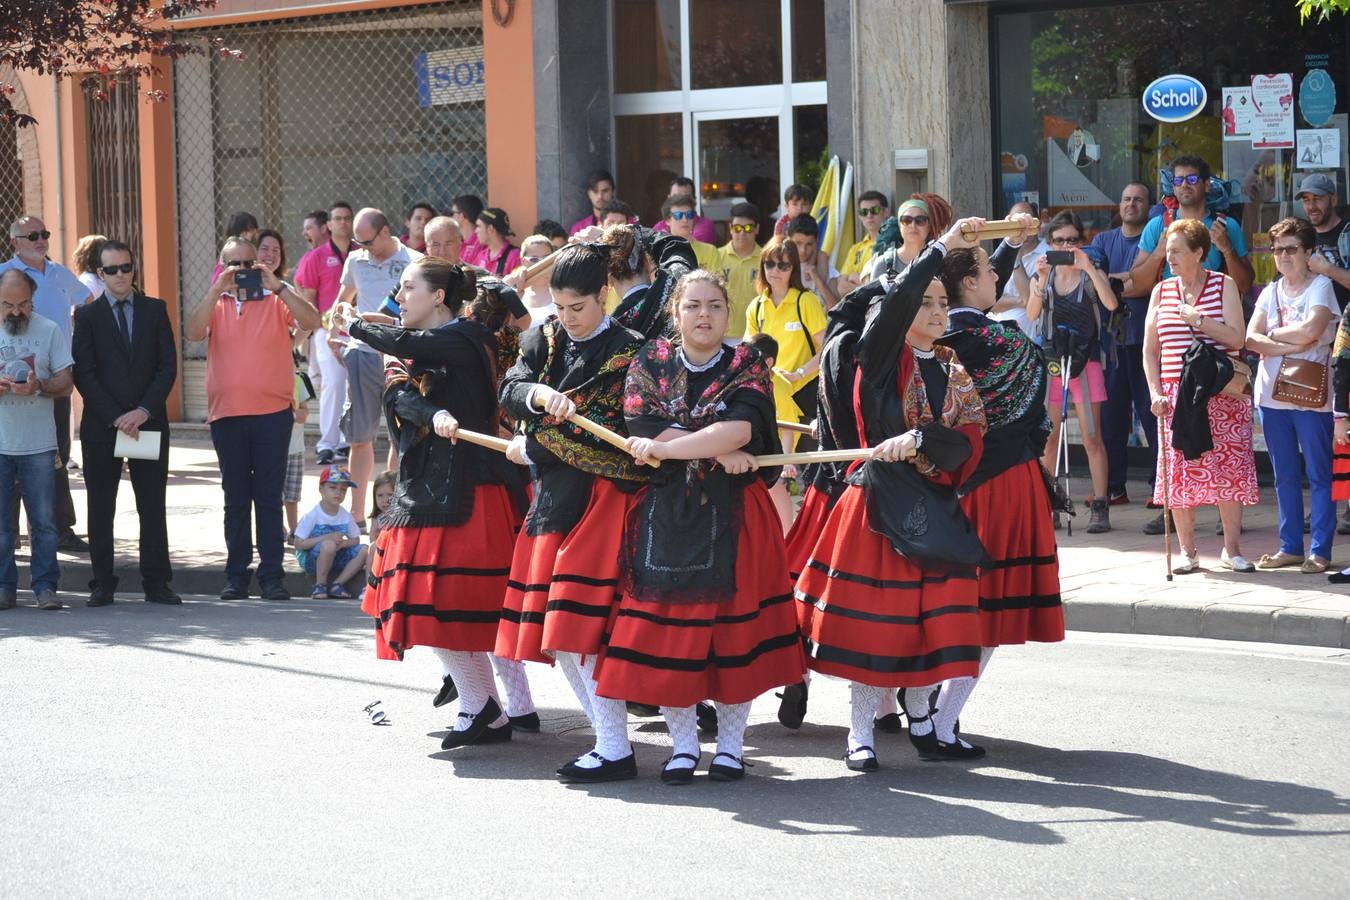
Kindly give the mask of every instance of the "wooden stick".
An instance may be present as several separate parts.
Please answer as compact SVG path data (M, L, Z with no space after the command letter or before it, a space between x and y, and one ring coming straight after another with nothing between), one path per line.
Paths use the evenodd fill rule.
M782 420L777 420L776 424L779 429L789 431L806 434L814 434L814 422L808 423L801 423Z
M1004 219L985 222L984 226L978 230L978 240L999 240L1020 235L1023 229L1023 224L1017 221ZM976 232L962 228L962 236L969 240L976 236Z
M760 466L794 465L833 462L847 462L871 458L872 448L863 449L847 449L762 455L756 457Z
M559 248L551 253L547 256L526 267L522 275L521 282L522 286L535 277L551 269L556 262L556 258L563 248Z
M509 441L501 438L464 429L458 429L456 439L504 453L509 445Z
M609 429L582 416L578 413L571 416L568 421L572 423L618 449L628 452L627 442L625 438ZM647 463L654 467L660 467L654 463Z

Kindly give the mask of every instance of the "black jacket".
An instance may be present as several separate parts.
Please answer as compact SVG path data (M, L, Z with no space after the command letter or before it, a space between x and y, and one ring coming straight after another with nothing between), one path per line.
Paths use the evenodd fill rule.
M117 318L106 294L75 310L72 344L75 383L85 403L80 432L81 441L93 443L114 443L116 435L113 421L135 408L145 408L150 418L140 427L145 430L168 432L167 399L177 377L177 355L172 326L163 301L137 292L132 297L132 339L130 348L123 339Z
M1233 376L1232 359L1224 352L1200 340L1195 340L1183 356L1183 365L1170 427L1172 434L1172 446L1183 454L1186 460L1196 460L1214 447L1208 412L1209 399L1221 392Z

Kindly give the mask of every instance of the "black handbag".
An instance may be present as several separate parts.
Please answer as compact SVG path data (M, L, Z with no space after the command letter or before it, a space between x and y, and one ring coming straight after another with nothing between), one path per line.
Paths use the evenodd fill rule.
M926 571L945 573L975 567L987 560L987 552L961 507L954 491L923 476L911 463L868 460L848 478L848 483L864 486L868 527L874 532L886 538L894 551Z

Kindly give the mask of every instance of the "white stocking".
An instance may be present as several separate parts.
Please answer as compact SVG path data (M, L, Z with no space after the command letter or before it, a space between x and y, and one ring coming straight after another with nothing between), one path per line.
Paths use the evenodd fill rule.
M750 702L735 704L726 704L718 702L716 706L718 718L717 754L727 754L738 759L743 756L744 736L751 706Z
M960 717L962 711L992 655L994 648L983 648L981 652L979 674L975 677L961 677L944 682L938 696L936 707L932 717L939 741L950 744L958 740L955 734L955 725ZM968 748L970 745L961 740L962 745Z
M848 748L850 755L862 747L874 747L874 720L883 696L887 693L893 693L892 689L873 686L857 682L851 682L851 726L848 736Z
M517 661L504 659L492 654L490 658L493 670L505 689L506 700L505 709L508 716L523 716L536 712L524 664Z
M500 705L488 653L482 652L446 651L451 674L459 690L459 714L454 730L465 730L471 725L473 717L482 711L490 697ZM490 726L497 727L509 721L503 712Z
M882 695L880 704L877 711L877 718L881 718L887 715L899 713L897 695L895 689L886 689Z
M590 677L582 671L580 657L577 653L558 652L554 654L558 666L562 671L588 720L594 725L594 716L591 701L591 691L587 686Z
M903 703L909 722L909 726L911 733L917 736L923 736L932 732L933 726L930 716L932 708L932 696L938 686L931 685L917 688L906 688L904 692Z
M453 651L446 650L442 648L432 647L428 648L437 659L441 666L442 671L441 674L442 679L451 674L451 666L450 662Z
M672 754L688 754L697 760L701 751L698 737L696 711L694 706L679 708L661 706L660 710L665 720L673 745ZM671 770L694 767L696 763L683 759L670 762L667 767ZM719 734L721 726L719 709Z

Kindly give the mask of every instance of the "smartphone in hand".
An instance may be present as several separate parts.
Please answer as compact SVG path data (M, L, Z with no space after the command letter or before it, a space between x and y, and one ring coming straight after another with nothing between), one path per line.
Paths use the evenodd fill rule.
M1070 266L1074 265L1074 255L1072 251L1050 250L1046 252L1045 257L1048 264L1054 266Z
M263 299L264 293L260 271L254 267L240 271L235 274L236 296L239 300L248 301L259 300Z

